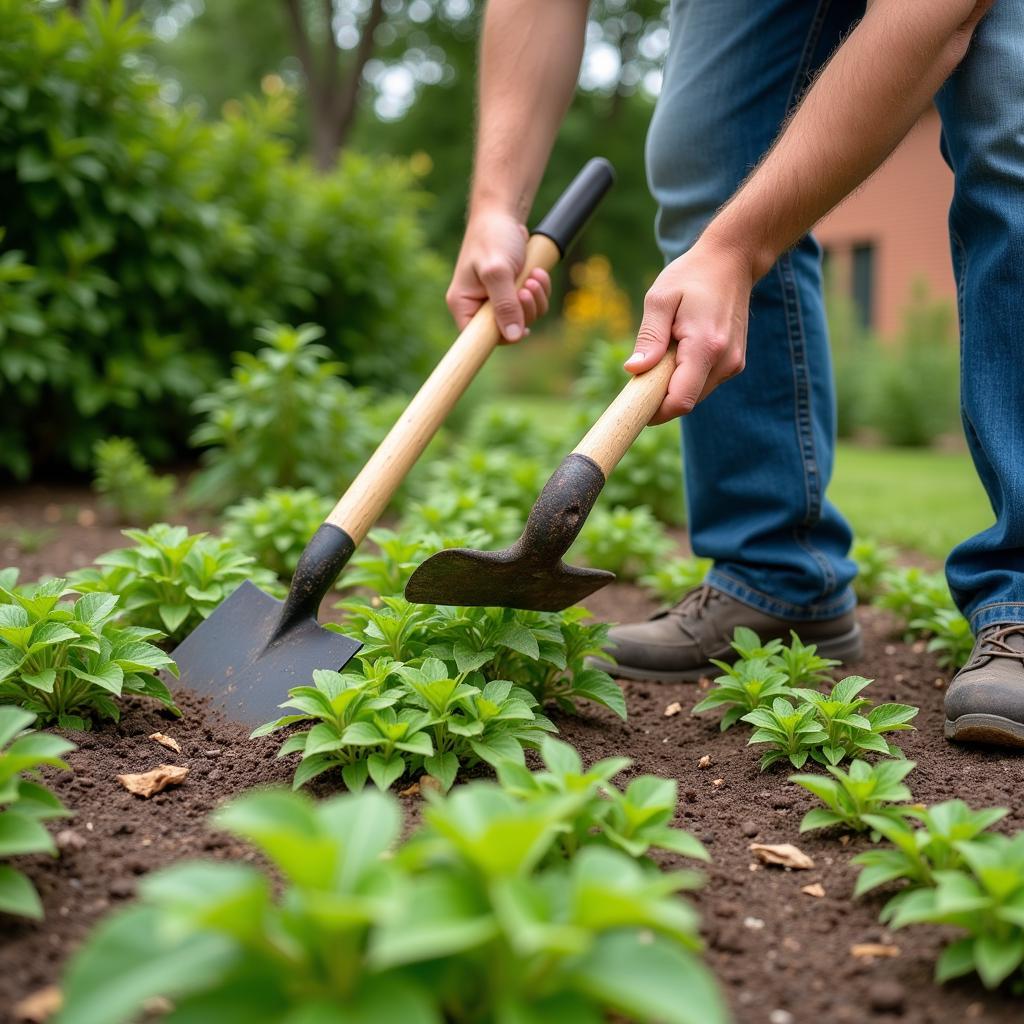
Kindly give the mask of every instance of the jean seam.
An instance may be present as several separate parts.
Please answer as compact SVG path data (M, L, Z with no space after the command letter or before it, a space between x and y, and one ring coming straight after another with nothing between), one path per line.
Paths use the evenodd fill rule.
M811 56L816 48L827 13L831 5L831 0L818 0L817 8L806 37L804 48L797 65L796 71L787 101L787 115L799 96L798 85L806 76L811 60Z
M795 618L813 619L834 617L852 610L857 605L850 592L829 602L817 603L807 606L797 606L765 593L716 566L708 575L707 582L714 587L720 579L725 585L716 587L740 600L744 600L740 593L756 598L761 610Z
M1024 601L995 601L981 606L973 611L969 617L969 621L973 627L975 619L984 612L999 608L1024 608Z

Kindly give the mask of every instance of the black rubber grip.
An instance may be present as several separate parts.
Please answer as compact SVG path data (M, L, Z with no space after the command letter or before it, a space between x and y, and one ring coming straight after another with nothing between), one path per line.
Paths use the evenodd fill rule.
M532 232L544 235L555 243L563 257L594 212L605 194L614 182L614 170L610 162L603 158L597 157L588 161Z

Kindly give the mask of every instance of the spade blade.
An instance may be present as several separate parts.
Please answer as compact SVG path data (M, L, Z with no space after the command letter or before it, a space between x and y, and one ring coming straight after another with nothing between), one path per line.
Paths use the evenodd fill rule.
M279 717L279 705L287 699L288 688L311 683L314 669L341 670L361 648L362 643L320 626L312 616L292 622L285 628L280 628L284 605L247 580L171 653L180 670L180 685L212 698L212 703L233 719L255 726Z

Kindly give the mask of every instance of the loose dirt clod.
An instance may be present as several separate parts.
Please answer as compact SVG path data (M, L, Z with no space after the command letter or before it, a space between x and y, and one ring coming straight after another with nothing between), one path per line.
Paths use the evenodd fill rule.
M62 1007L62 996L59 988L53 984L31 994L16 1004L13 1009L15 1020L29 1024L41 1024L46 1021Z
M88 840L78 832L70 828L61 830L55 837L55 843L60 851L77 851L85 848L87 844Z
M672 717L682 712L682 704L678 702L672 702L664 709L664 717Z
M181 754L181 747L177 740L160 732L153 732L148 738L163 746L176 752Z
M116 775L117 780L132 794L148 798L163 791L171 786L178 785L183 782L189 771L187 767L162 764L157 768L144 773Z
M443 788L439 780L432 776L423 774L418 781L420 791L424 793L429 790L440 793L443 792Z
M419 782L413 782L411 785L404 789L400 790L398 795L401 797L411 797L420 795L421 789Z
M806 870L814 867L814 861L797 847L791 844L769 844L753 843L749 845L749 849L764 864L800 870Z
M901 952L899 947L891 944L873 943L861 943L852 945L849 951L853 957L861 959L892 958L899 957Z
M890 979L881 979L873 984L868 991L868 1001L871 1008L877 1012L888 1013L902 1013L905 1007L906 999L906 990L900 982Z
M824 898L826 894L824 887L819 883L811 883L811 884L801 887L801 892L810 896L818 898Z

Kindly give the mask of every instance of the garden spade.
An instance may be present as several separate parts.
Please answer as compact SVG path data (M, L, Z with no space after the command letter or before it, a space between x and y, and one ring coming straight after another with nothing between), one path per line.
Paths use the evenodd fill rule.
M565 458L543 488L530 512L522 535L509 548L491 552L460 548L444 549L425 560L412 574L404 592L408 600L419 603L465 606L496 606L539 611L559 611L581 600L616 578L612 572L568 565L562 559L580 531L608 477L662 403L676 362L674 344L656 366L643 374L632 377L572 453Z
M485 303L452 345L305 548L283 603L246 581L173 651L183 686L207 695L233 718L256 725L275 717L289 687L309 683L314 669L341 669L358 651L362 643L318 625L319 604L434 434L501 338L489 303ZM597 157L587 163L535 229L528 242L522 279L534 268L552 269L578 234L613 181L612 165Z

